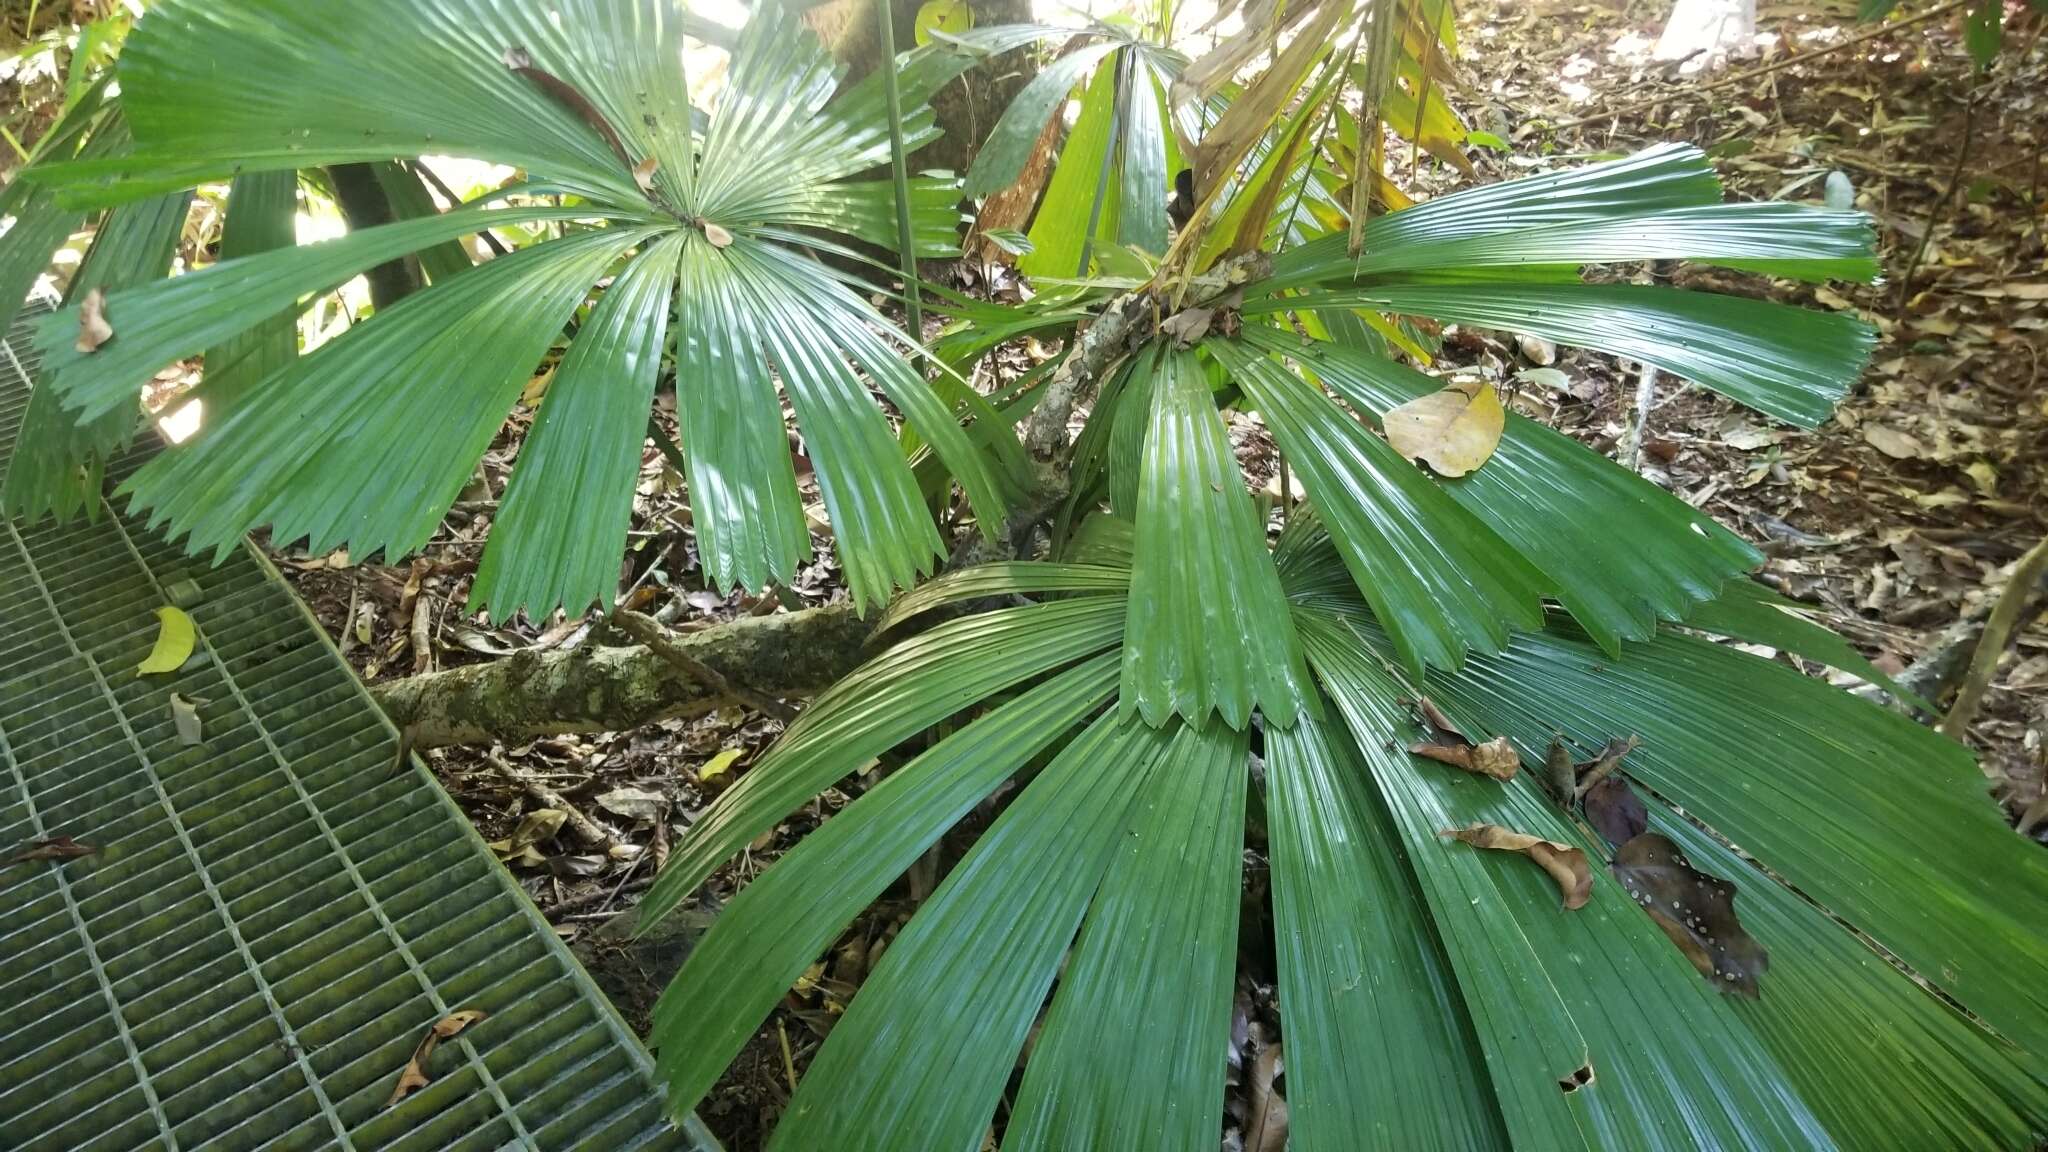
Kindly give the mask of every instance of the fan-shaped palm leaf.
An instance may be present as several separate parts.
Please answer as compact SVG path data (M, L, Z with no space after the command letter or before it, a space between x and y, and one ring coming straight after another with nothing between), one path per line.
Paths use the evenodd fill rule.
M1998 830L1960 750L1898 717L1756 656L1673 634L1625 645L1619 660L1568 634L1515 637L1503 654L1413 683L1388 670L1393 650L1326 537L1303 525L1283 541L1293 613L1329 715L1264 730L1264 783L1293 1145L1308 1151L1507 1147L1507 1133L1547 1148L2015 1147L2048 1118L2048 1080L2039 1053L2048 1009L2034 993L2048 958L2020 925L2048 892L2034 849ZM1106 653L1058 674L959 730L831 819L730 906L691 965L665 995L654 1036L688 1106L784 986L865 900L934 841L945 821L1041 749L1061 748L891 946L806 1075L774 1146L887 1149L969 1145L986 1130L1030 1024L1052 991L1008 1119L1005 1146L1202 1148L1214 1141L1230 981L1208 966L1229 954L1244 752L1226 724L1148 726L1115 718ZM1438 834L1472 820L1496 821L1598 854L1596 844L1525 775L1500 785L1397 750L1422 732L1405 701L1425 687L1469 732L1509 735L1532 760L1556 728L1589 743L1639 733L1628 771L1651 796L1654 822L1700 866L1735 883L1742 922L1773 957L1756 1002L1728 996L1699 974L1611 878L1596 878L1585 909L1560 909L1556 884L1511 854L1475 852ZM919 696L1009 667L1008 656L961 646L920 666ZM879 747L902 731L894 718L865 724L850 693L827 716L848 743ZM1755 854L1768 873L1662 804L1666 796ZM2002 1032L1993 1036L1915 982L1937 986ZM1115 612L1114 592L1072 601ZM1097 706L1107 710L1077 738L1066 735ZM1855 824L1868 834L1853 846L1835 830ZM1896 969L1866 938L1915 966Z
M44 166L37 174L75 202L108 202L214 175L448 151L524 168L549 182L501 193L573 193L570 207L457 208L302 249L231 259L201 273L107 295L115 337L91 354L71 350L77 315L62 312L42 328L51 393L84 420L131 410L139 383L166 361L228 344L372 265L500 223L541 219L600 223L467 272L449 264L431 287L300 361L231 388L208 381L205 429L130 480L127 491L196 547L221 546L265 521L287 537L395 554L425 542L533 369L596 282L614 276L597 310L571 345L511 486L472 598L499 614L609 601L647 405L668 349L666 317L676 315L675 366L697 525L713 581L759 588L790 576L809 545L775 391L778 382L795 405L856 599L873 605L930 570L940 543L903 453L866 387L878 384L992 527L1008 495L1007 458L979 450L922 378L902 364L881 317L836 275L786 247L804 227L895 243L888 186L848 180L888 156L889 126L873 79L834 99L836 66L791 12L766 9L740 35L728 81L701 134L695 130L680 46L690 23L673 0L581 1L546 12L489 0L371 0L342 21L284 0L218 6L169 0L139 24L120 65L124 98L138 129L132 150ZM923 100L977 57L936 45L901 60L910 145L936 135ZM956 221L951 181L922 180L914 190L915 244L923 255L947 250ZM995 29L976 37L995 49L1029 41L1040 30Z

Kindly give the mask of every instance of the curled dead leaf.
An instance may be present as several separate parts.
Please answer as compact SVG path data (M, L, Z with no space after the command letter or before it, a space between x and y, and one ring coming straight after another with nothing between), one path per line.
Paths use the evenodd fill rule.
M1554 737L1547 750L1544 763L1545 771L1545 781L1553 797L1559 804L1569 808L1575 797L1576 787L1576 768L1569 750L1559 738Z
M203 742L202 724L197 710L200 702L187 699L174 691L169 697L169 706L180 745L188 746L197 745Z
M642 192L650 195L654 193L653 177L658 167L658 157L650 154L633 167L632 174L635 182Z
M75 347L79 353L91 353L114 336L114 331L105 315L105 291L95 285L85 296L81 302L79 314L79 332Z
M1503 781L1512 780L1520 766L1519 753L1505 737L1497 737L1479 744L1414 743L1407 749L1413 754L1454 766L1466 771Z
M68 835L32 840L29 845L8 860L9 864L46 860L57 860L75 858L93 854L98 850L96 846L88 843L75 841Z
M478 1009L467 1009L454 1012L436 1021L422 1038L401 1073L392 1094L387 1101L386 1108L398 1103L413 1092L429 1085L431 1081L425 1070L427 1063L441 1040L454 1037L471 1024L487 1018L488 1013Z
M1622 844L1610 869L1617 880L1703 976L1722 990L1751 999L1759 996L1759 977L1768 969L1768 951L1742 928L1734 908L1735 885L1724 879L1694 870L1676 843L1659 833L1645 832Z
M1565 909L1576 910L1589 902L1593 876L1586 855L1578 848L1486 823L1475 823L1463 829L1444 830L1438 834L1481 848L1521 853L1542 867L1558 885Z
M1453 385L1387 410L1383 422L1387 440L1398 453L1412 462L1427 463L1435 472L1447 477L1463 476L1484 464L1496 450L1505 426L1505 411L1490 385L1480 381Z

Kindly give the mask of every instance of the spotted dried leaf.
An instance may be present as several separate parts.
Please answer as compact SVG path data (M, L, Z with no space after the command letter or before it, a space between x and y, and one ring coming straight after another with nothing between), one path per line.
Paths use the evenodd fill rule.
M87 292L81 303L79 313L79 332L75 347L79 353L91 353L114 336L114 331L105 314L106 295L103 289L96 286Z
M1752 999L1759 995L1759 979L1768 967L1768 952L1741 926L1734 907L1736 886L1727 880L1695 870L1677 844L1659 833L1646 832L1622 844L1611 867L1614 876L1703 976L1725 991Z
M1443 830L1440 834L1480 848L1523 854L1544 869L1558 885L1565 909L1576 910L1589 902L1593 876L1586 854L1578 848L1486 823L1475 823L1463 829Z
M1440 391L1388 409L1382 422L1388 442L1410 462L1427 463L1436 473L1448 477L1463 476L1484 464L1496 450L1505 426L1505 410L1490 385L1482 381L1452 384Z

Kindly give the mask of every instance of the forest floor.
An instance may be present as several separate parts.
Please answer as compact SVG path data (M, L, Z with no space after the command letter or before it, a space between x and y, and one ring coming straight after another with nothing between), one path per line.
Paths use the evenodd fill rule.
M2048 529L2048 296L2040 180L2048 98L2048 45L2012 42L1988 75L1975 82L1956 29L1938 22L1829 52L1859 30L1839 17L1765 14L1766 55L1697 77L1647 59L1666 4L1466 3L1461 28L1469 85L1459 101L1473 124L1510 142L1510 152L1473 152L1482 180L1506 178L1669 140L1693 140L1714 155L1735 197L1819 201L1830 172L1841 172L1877 225L1887 280L1878 286L1790 286L1722 273L1645 269L1662 280L1861 314L1882 333L1870 371L1832 423L1812 433L1774 424L1719 397L1665 377L1654 390L1643 434L1643 473L1745 535L1770 557L1764 575L1894 672L1923 656L1943 629L1997 594L2006 568ZM631 732L540 740L514 749L437 749L429 760L488 840L510 839L549 793L612 829L618 846L596 853L563 830L507 856L559 931L583 948L617 948L590 938L648 882L678 831L752 762L780 730L773 720L733 709ZM432 546L412 563L390 566L287 553L277 559L366 680L593 641L592 623L572 620L486 626L461 612L487 521L519 443L517 420ZM806 1064L870 965L976 830L971 820L864 915L787 998L699 1110L734 1152L758 1148ZM1518 408L1604 451L1617 451L1637 410L1636 366L1568 349L1541 365L1504 333L1450 333L1439 367L1492 377ZM650 448L625 571L688 629L779 606L704 590L678 476ZM2048 628L2036 617L2002 665L1969 740L1983 756L1987 787L2017 812L2040 795L2048 710ZM845 799L828 793L714 877L689 917L698 921ZM1270 971L1245 963L1236 1033L1277 1029ZM781 597L791 607L843 596L829 549ZM1260 941L1263 864L1247 859L1246 956L1271 953ZM1233 1076L1232 1115L1241 1119L1270 1094L1249 1066ZM1249 421L1240 426L1241 455L1257 479L1271 472L1270 448ZM1464 179L1425 157L1409 180L1423 192L1446 192ZM621 991L621 1008L643 1025L649 988ZM1761 76L1746 70L1803 56Z

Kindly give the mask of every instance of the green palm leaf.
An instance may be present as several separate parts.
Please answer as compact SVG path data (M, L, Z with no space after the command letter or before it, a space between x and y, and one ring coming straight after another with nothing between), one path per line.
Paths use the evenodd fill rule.
M493 610L502 618L529 606L537 619L559 603L575 614L595 602L609 602L617 580L618 557L624 553L648 410L658 376L681 250L688 241L673 233L653 243L616 276L560 364L506 490L470 594L472 610Z
M1006 188L1017 180L1048 119L1058 107L1066 102L1077 85L1105 57L1123 45L1117 40L1105 40L1075 48L1042 68L1009 103L970 165L963 190L965 195L979 199Z
M36 519L48 512L64 519L83 511L96 515L106 461L129 441L142 417L136 401L83 423L70 418L53 389L37 387L31 396L7 471L4 504L11 511ZM111 211L98 226L91 246L68 292L71 299L82 300L95 291L109 294L134 285L160 280L168 274L192 196L181 191L126 205Z
M1005 609L948 623L890 649L841 681L807 708L768 755L698 817L640 906L641 924L650 925L690 896L716 866L817 793L903 741L996 693L1116 644L1122 638L1124 606L1112 598L1089 597L1066 602Z
M1176 713L1200 725L1213 708L1233 728L1242 728L1256 706L1272 724L1290 725L1301 707L1306 678L1275 569L1204 372L1191 352L1167 349L1135 370L1151 376L1149 421L1139 493L1122 697L1153 725Z
M1395 283L1246 303L1247 315L1326 307L1362 308L1507 329L1632 358L1693 381L1765 413L1802 427L1818 427L1860 372L1875 341L1874 330L1853 315L1820 313L1767 301L1654 286L1622 285L1525 285L1470 282L1457 284Z
M1018 1151L1123 1148L1198 1149L1213 1143L1221 1123L1241 885L1243 828L1247 782L1247 734L1213 722L1201 727L1181 726L1133 803L1129 825L1096 892L1027 1065L1004 1146Z
M424 544L450 507L539 359L599 275L629 247L652 236L651 229L604 229L515 252L433 289L410 296L272 378L190 440L157 456L121 487L193 548L231 549L251 524L271 523L278 541L306 538L316 551L347 544L356 555L403 553Z
M1443 839L1438 833L1483 820L1594 852L1525 775L1504 787L1478 786L1458 771L1395 751L1416 730L1397 701L1409 693L1360 648L1356 635L1314 613L1299 622L1313 666L1351 730L1411 858L1472 1018L1503 1117L1517 1141L1546 1148L1829 1148L1835 1143L1794 1089L1785 1071L1719 993L1702 980L1616 883L1594 882L1591 902L1575 912L1559 909L1557 887L1538 870L1508 854L1474 851ZM1587 1086L1575 1086L1581 1067L1591 1069Z
M121 66L126 99L147 107L137 149L99 162L52 165L40 174L83 202L116 201L227 169L250 173L350 160L378 160L411 218L328 244L238 259L155 288L109 294L115 338L89 355L71 349L77 314L61 313L40 329L54 395L84 420L131 408L138 384L164 362L218 348L252 326L274 324L368 266L423 250L440 268L407 316L271 374L217 389L204 436L139 479L134 490L196 546L218 545L268 519L283 534L395 551L418 542L445 506L450 478L474 466L507 389L524 381L573 302L557 272L588 272L584 292L626 248L650 244L675 268L677 379L695 522L713 582L756 589L791 577L810 543L784 433L777 383L794 402L857 603L874 605L929 571L941 548L926 499L868 385L878 386L936 458L964 490L984 532L995 532L1022 465L1020 449L980 428L973 437L896 349L912 345L837 275L791 249L840 250L803 227L896 242L889 186L847 180L888 156L889 124L877 86L868 82L833 100L838 68L793 10L763 10L737 38L729 79L699 138L682 63L686 19L675 0L579 0L543 11L495 0L377 0L340 22L279 0L256 0L222 12L192 0L166 0L140 25ZM614 591L602 559L629 514L628 468L664 350L668 276L647 268L611 290L618 301L565 357L568 374L515 475L476 593L492 610L580 608ZM573 193L574 207L434 212L414 179L385 161L424 152L454 152L534 170L548 183L494 193ZM440 247L478 227L535 219L609 221L612 238L555 241L485 277ZM985 52L1030 42L1042 29L994 29L968 37L973 47L917 49L900 60L914 143L936 134L924 100ZM319 497L313 489L341 481L339 457L368 446L371 461L428 495L415 514L373 507L374 483L350 495ZM956 181L935 178L913 184L913 245L924 256L953 249ZM309 421L306 381L335 381L339 418ZM631 362L631 384L618 390L573 388L581 374L618 377ZM419 419L442 387L454 391L454 419ZM463 338L487 346L474 358L452 352Z
M1034 561L1000 561L956 569L940 576L897 599L876 623L877 632L886 631L923 613L958 601L1049 592L1123 593L1130 583L1129 567Z
M1732 532L1665 491L1535 421L1510 412L1498 448L1484 466L1456 480L1432 481L1398 458L1386 466L1396 471L1388 487L1438 488L1547 577L1546 587L1611 654L1619 654L1621 639L1648 639L1659 619L1680 620L1700 601L1718 595L1725 581L1761 563L1763 557ZM1379 356L1327 343L1310 344L1267 328L1247 328L1246 342L1276 356L1289 358L1359 411L1372 416L1441 388L1441 382ZM1358 581L1382 622L1405 620L1380 602L1390 583L1383 577ZM1442 543L1457 518L1433 512L1414 528ZM1417 563L1430 553L1420 549L1380 549L1370 554L1384 567L1392 555ZM1289 445L1288 453L1307 478L1320 468L1312 452ZM1453 563L1437 577L1446 584L1468 579L1472 558ZM1339 507L1310 482L1320 510L1335 527ZM1284 387L1279 373L1268 370L1261 375ZM1519 619L1518 627L1535 628L1541 620Z
M665 1054L671 1108L680 1112L693 1107L776 1002L841 929L960 819L1014 772L1102 705L1114 691L1117 656L1103 652L1059 674L951 735L891 775L831 819L738 893L694 949L655 1009L650 1040Z
M1930 715L1940 715L1941 709L1896 683L1833 631L1799 614L1806 607L1778 595L1752 579L1729 580L1719 595L1696 606L1683 622L1689 627L1751 643L1767 645L1811 659L1852 674L1889 692L1893 697Z
M1341 234L1321 238L1276 256L1270 284L1277 289L1339 284L1392 273L1445 268L1594 263L1652 259L1683 259L1802 279L1871 281L1878 273L1868 218L1859 213L1826 211L1782 203L1722 204L1720 184L1704 154L1689 145L1661 145L1624 158L1547 175L1462 190L1368 222L1362 254L1352 257Z
M1567 633L1522 636L1499 657L1475 659L1457 681L1432 680L1429 691L1534 749L1558 729L1594 745L1627 732L1641 736L1644 746L1629 756L1630 775L1749 853L2029 1051L2048 1051L2048 995L2033 974L2048 968L2048 944L2034 928L2048 912L2048 863L2033 846L2012 835L1982 796L1982 778L1965 749L1903 718L1775 663L1695 638L1667 635L1630 651L1626 679L1612 677L1605 653Z
M76 307L60 310L40 322L36 337L47 385L85 419L133 406L140 383L165 364L206 351L281 313L296 314L302 301L330 292L368 268L427 246L501 224L607 218L622 215L600 208L521 207L496 209L479 204L432 217L380 226L322 243L264 251L219 263L193 273L109 292L104 312L116 335L92 354L75 349L79 321Z
M1222 360L1301 474L1348 567L1382 619L1389 621L1405 664L1455 667L1468 647L1497 651L1507 640L1509 629L1539 627L1546 581L1489 528L1313 386L1270 361L1229 342L1211 341L1207 346Z
M1266 789L1273 899L1292 1146L1301 1152L1350 1152L1357 1149L1505 1149L1507 1137L1458 988L1404 852L1344 730L1307 718L1289 730L1267 732Z
M1160 763L1172 731L1118 720L1113 713L1096 720L1029 785L951 873L890 946L806 1073L769 1146L777 1152L826 1148L857 1152L975 1147L1093 895L1127 836L1132 805L1153 773L1179 767ZM944 1075L905 1075L913 1065Z

